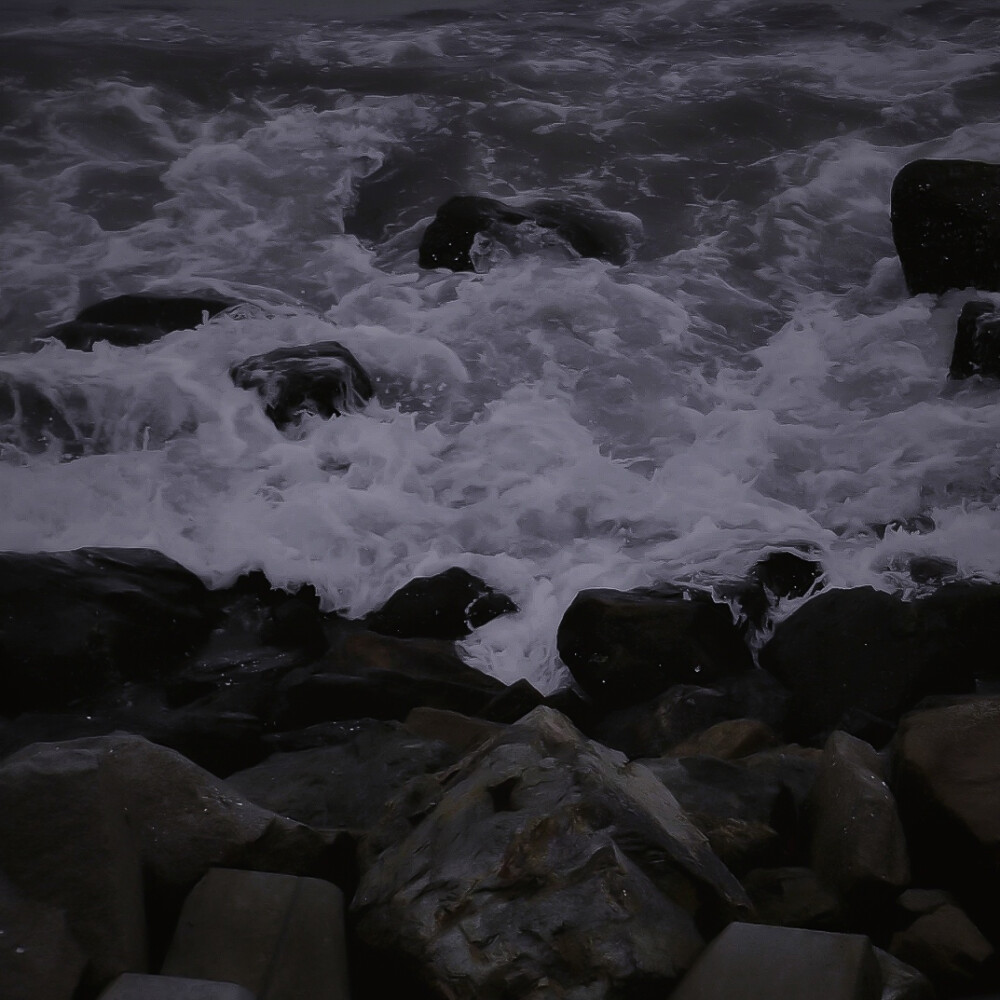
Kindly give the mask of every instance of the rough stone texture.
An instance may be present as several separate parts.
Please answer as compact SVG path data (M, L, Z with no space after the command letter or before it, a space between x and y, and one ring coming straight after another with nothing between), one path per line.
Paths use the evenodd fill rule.
M364 843L362 880L354 902L360 936L383 969L414 968L434 992L460 1000L557 996L580 1000L601 1000L637 984L666 986L691 964L703 944L702 936L749 909L745 894L671 796L646 767L626 764L622 756L585 739L561 715L543 706L472 753L450 771L412 786Z
M1000 890L1000 698L979 698L911 713L902 720L894 745L894 788L910 846L914 866L923 884L954 889L965 908L992 934L999 923L992 901Z
M501 732L505 726L501 724L471 717L454 712L426 707L420 707L410 711L405 720L405 725L408 730L426 740L440 741L453 748L459 755L463 755Z
M13 885L0 872L0 992L0 996L10 1000L72 1000L86 964L86 957L70 931L64 910L31 900L17 892Z
M734 623L728 606L714 601L708 593L673 587L623 592L608 590L589 590L579 593L566 611L559 626L557 638L559 654L583 690L600 703L612 708L633 705L659 695L675 684L710 684L721 677L753 669L752 657Z
M116 346L129 347L152 343L171 331L195 328L203 323L206 317L214 316L231 306L232 302L196 296L178 296L174 297L145 294L121 295L83 309L73 320L46 331L44 338L56 338L71 349L90 351L95 343L105 341Z
M812 822L811 865L822 878L837 890L846 903L867 920L875 917L875 912L887 906L910 881L910 866L905 837L893 795L885 781L883 761L870 745L843 732L834 732L827 741L810 801Z
M496 591L479 578L458 567L454 567L433 576L414 579L395 592L382 607L365 618L366 627L381 634L408 638L417 637L459 640L498 616L518 611L517 607L508 597Z
M91 755L72 747L64 748L39 745L8 758L0 768L0 866L22 896L64 912L70 930L88 959L87 983L92 989L124 971L145 971L147 959L144 900L140 855L121 788Z
M340 744L295 752L275 754L257 766L229 776L227 783L248 800L275 812L315 827L362 829L372 824L382 812L386 802L414 776L446 768L457 760L458 754L446 744L417 737L397 722L379 722L371 719L358 721Z
M349 1000L343 898L339 889L327 881L279 874L217 868L209 871L187 897L162 971L167 975L234 982L246 988L260 1000Z
M498 242L509 252L515 252L528 231L550 234L582 256L600 258L620 265L627 259L628 245L624 233L604 216L568 203L555 201L539 202L525 208L514 208L494 199L474 196L455 196L443 204L423 235L419 251L419 265L425 268L445 267L455 271L476 271L475 244L478 233Z
M674 1000L799 1000L820 996L827 1000L879 1000L881 993L881 975L876 957L867 938L857 935L739 923L732 923L707 947L694 967L670 996Z
M337 342L330 341L296 347L282 348L248 358L230 368L230 377L238 388L255 390L264 402L265 412L280 430L298 422L304 415L317 414L326 419L358 410L375 394L369 375L349 350Z
M0 711L10 716L29 709L62 709L77 699L139 676L149 677L175 663L208 634L216 617L208 605L208 592L199 579L162 554L151 550L110 548L34 554L0 553Z
M865 587L827 591L808 601L777 626L773 636L760 652L760 665L777 676L793 693L785 733L794 740L823 740L834 728L856 733L872 717L892 722L926 695L967 692L973 687L972 665L954 654L955 637L950 629L938 629L944 615L929 615L925 605L908 604L896 596Z
M403 720L414 707L430 706L478 716L492 701L509 689L501 682L464 663L455 653L453 645L442 640L400 639L360 630L345 630L335 636L330 650L312 665L289 673L277 688L281 701L276 710L276 722L283 728L299 728L319 721L370 718Z
M955 343L949 369L949 378L959 380L978 375L994 378L1000 377L1000 310L994 303L987 301L970 301L965 304L958 319Z
M759 920L768 925L808 928L822 930L842 930L844 921L841 904L836 894L824 885L812 869L798 866L754 869L744 877L743 884L750 897Z
M738 759L760 751L778 746L780 741L771 728L764 723L753 719L735 719L722 721L685 740L668 751L669 755L678 757L704 755L727 760Z
M942 988L956 988L975 983L984 966L994 955L994 949L965 913L954 904L945 904L920 917L904 930L893 935L890 950L893 955L922 972Z
M1000 264L995 249L1000 240L1000 165L972 160L921 160L910 162L894 178L891 195L891 218L894 241L910 294L941 293L951 288L973 287L986 291L1000 291Z
M234 983L166 976L124 974L111 983L97 1000L259 1000L252 992Z

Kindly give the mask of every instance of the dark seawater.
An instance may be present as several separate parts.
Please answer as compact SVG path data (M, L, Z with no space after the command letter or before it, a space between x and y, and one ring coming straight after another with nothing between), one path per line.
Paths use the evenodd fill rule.
M957 313L973 291L909 297L893 249L888 218L890 182L903 163L924 156L1000 160L1000 19L991 0L825 3L722 1L495 3L449 0L423 11L418 0L270 3L69 3L60 8L0 0L0 375L46 401L55 417L40 426L25 411L0 411L0 549L31 551L100 545L156 547L217 585L258 567L277 585L315 584L329 607L362 615L410 578L460 564L512 596L522 611L478 630L463 646L468 661L508 681L525 676L546 690L564 677L555 650L555 628L568 602L585 586L631 587L668 579L713 585L740 577L767 549L812 545L834 585L917 591L907 565L914 555L950 559L958 576L1000 580L1000 393L990 385L945 382ZM620 268L540 243L521 257L484 245L476 275L419 269L416 247L438 204L461 191L521 202L558 196L611 214L631 237L631 262ZM264 349L337 338L376 378L379 399L363 412L282 434L226 375L231 364ZM143 348L24 352L33 336L102 297L145 290L233 295L251 307ZM878 534L871 526L922 514L936 530Z

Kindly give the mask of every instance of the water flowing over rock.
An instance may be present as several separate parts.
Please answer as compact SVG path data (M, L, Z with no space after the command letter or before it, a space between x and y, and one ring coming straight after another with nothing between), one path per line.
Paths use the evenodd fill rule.
M748 898L668 792L645 767L626 764L621 756L583 738L560 714L540 707L446 772L425 781L400 800L364 843L362 879L354 903L360 937L383 963L413 968L438 995L480 1000L551 996L594 1000L617 995L634 986L667 988L695 959L705 939L734 917L749 912Z
M995 251L1000 239L1000 164L968 160L939 160L921 159L908 164L899 171L893 183L891 197L891 217L894 240L909 291L914 295L926 292L941 293L951 288L973 287L986 291L1000 291L1000 261Z
M239 388L255 390L264 402L266 413L280 430L299 421L304 415L315 414L327 418L359 410L375 393L367 373L350 351L334 340L300 347L282 348L248 358L231 368L230 377Z
M1000 309L993 302L971 301L964 305L958 320L955 343L949 369L949 378L959 380L976 375L1000 379Z
M455 196L441 206L425 232L420 244L419 263L424 268L446 267L454 271L477 271L475 258L477 235L482 234L495 241L509 253L517 251L520 240L532 229L541 234L543 244L546 234L556 237L580 256L604 259L616 264L623 264L629 252L625 234L608 219L596 212L562 201L541 201L524 208L516 208L490 198L471 196Z
M232 306L234 302L195 296L164 296L152 294L127 294L97 303L82 310L73 320L50 329L41 339L55 338L74 350L91 351L95 343L106 342L118 347L134 347L154 342L170 332L196 328L208 319Z
M590 590L580 592L565 613L559 627L557 641L560 656L584 691L598 702L609 707L623 707L647 700L678 684L705 684L753 668L751 653L736 628L728 606L716 602L705 592L667 586L634 591Z

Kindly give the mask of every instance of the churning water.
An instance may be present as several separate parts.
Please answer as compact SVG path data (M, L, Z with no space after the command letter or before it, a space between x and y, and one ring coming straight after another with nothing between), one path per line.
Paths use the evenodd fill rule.
M973 291L909 297L893 248L888 219L890 183L900 166L920 156L1000 160L1000 23L992 0L832 3L731 0L436 1L428 12L415 0L284 3L71 3L50 13L7 0L0 5L0 375L49 404L58 418L40 425L25 412L0 413L0 549L32 551L99 545L156 547L216 585L258 567L278 586L314 583L328 607L362 615L411 578L460 564L510 595L522 610L476 631L463 645L467 660L507 681L525 676L547 691L564 677L554 646L558 618L580 588L688 581L711 585L738 578L769 549L812 546L833 584L913 590L907 562L914 554L950 559L958 576L1000 579L1000 388L945 381L957 314ZM416 247L437 206L456 192L520 201L561 197L614 215L631 241L631 261L619 267L540 244L518 257L487 245L474 275L419 269ZM379 397L362 412L280 433L227 374L232 363L276 347L337 339L373 374ZM231 295L251 306L142 348L24 351L34 336L100 298L143 290ZM919 515L934 531L876 530L872 526Z

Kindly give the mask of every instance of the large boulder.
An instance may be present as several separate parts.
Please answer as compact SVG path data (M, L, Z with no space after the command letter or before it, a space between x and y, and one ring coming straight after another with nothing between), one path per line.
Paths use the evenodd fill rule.
M559 653L583 691L608 708L632 705L651 699L677 684L711 685L715 680L753 668L752 656L735 626L729 606L714 601L706 592L668 586L624 592L603 589L580 591L565 613L558 628L557 641Z
M132 679L153 677L179 662L208 635L217 617L203 584L196 576L158 552L140 549L81 549L69 552L45 553L0 553L0 714L12 716L29 709L62 709L79 699Z
M624 264L628 255L628 241L621 229L604 215L564 201L540 201L524 208L515 208L491 198L472 196L455 196L442 205L425 231L419 248L419 265L425 268L445 267L457 272L477 270L476 241L483 242L483 236L502 245L507 252L517 252L523 244L543 246L547 237L554 238L580 256L603 259L615 264Z
M1000 892L1000 754L1000 697L981 697L910 713L901 722L893 747L893 783L916 871L924 884L952 887L977 923L990 933L1000 933L1000 924L993 901Z
M381 634L409 638L418 637L456 640L465 637L475 629L504 614L517 612L517 606L505 595L493 589L481 579L458 567L454 567L432 576L416 578L392 594L385 604L364 618L366 627Z
M90 351L96 342L105 342L122 347L140 346L156 341L169 332L196 328L208 319L232 306L234 302L199 296L167 296L145 293L123 295L102 301L84 309L73 320L48 330L42 339L55 338L71 349Z
M559 997L593 1000L668 987L692 963L709 935L749 909L746 895L653 773L582 737L558 712L542 707L468 755L458 766L411 788L364 841L362 879L353 904L360 938L386 973L415 970L434 994L469 1000Z
M298 347L280 348L267 353L250 357L230 368L230 376L236 387L256 391L263 401L266 414L280 430L296 423L305 415L314 414L327 418L358 410L375 395L372 383L366 371L346 347L334 341L326 341Z
M760 652L759 664L776 676L793 692L785 730L790 739L820 741L836 728L864 737L869 726L878 733L878 721L891 724L926 695L971 691L974 684L973 665L955 653L955 636L943 607L929 614L923 605L903 601L900 597L866 587L827 591L811 599L776 627L774 634Z
M951 288L973 287L985 291L1000 291L1000 258L995 251L1000 239L1000 164L965 160L922 160L909 163L900 170L893 182L891 196L891 217L893 236L909 291L914 295L925 292L941 293Z

